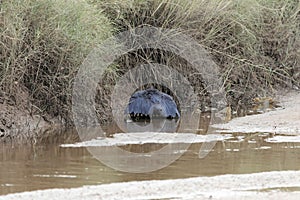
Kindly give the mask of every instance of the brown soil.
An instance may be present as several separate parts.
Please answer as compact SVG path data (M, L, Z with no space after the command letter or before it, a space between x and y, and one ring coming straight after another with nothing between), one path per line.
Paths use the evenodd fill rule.
M63 128L63 124L60 120L38 113L33 105L28 102L28 96L24 93L19 93L19 99L10 98L2 94L0 97L0 143L36 143L43 140L51 135L53 136L61 133Z

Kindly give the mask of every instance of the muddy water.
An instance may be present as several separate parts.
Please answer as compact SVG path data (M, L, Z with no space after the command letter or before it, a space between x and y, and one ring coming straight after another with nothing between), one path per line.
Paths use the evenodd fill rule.
M117 182L148 180L168 179L183 178L201 176L211 176L225 174L232 174L249 173L279 170L300 170L300 143L278 143L274 144L265 142L265 139L273 136L268 134L227 134L232 137L222 142L218 142L212 151L203 159L199 159L198 155L201 143L191 145L187 152L176 161L167 167L151 173L136 174L121 172L115 170L108 167L93 157L85 147L73 148L66 148L59 146L63 143L73 143L78 141L78 134L74 131L69 131L57 138L48 138L35 145L22 146L10 144L0 145L0 195L19 192L53 188L68 188ZM164 146L163 144L146 144L142 145L129 145L121 147L127 151L136 152L147 152L157 150ZM198 127L197 134L204 134L207 130L207 126L211 119L205 113L201 118ZM105 131L111 135L121 130L112 125L105 127ZM186 127L192 127L187 124Z
M140 174L123 173L112 169L104 165L92 156L84 147L76 148L64 148L59 146L59 144L27 146L14 146L10 144L1 146L0 157L0 195L11 193L51 188L67 188L116 182L162 179L182 178L200 176L211 176L223 174L231 174L250 173L266 171L283 170L300 170L300 143L278 143L274 144L265 142L263 139L270 136L268 134L252 135L250 140L240 141L241 135L236 134L233 138L224 142L218 142L213 151L208 156L203 159L198 159L198 154L201 144L193 144L184 155L180 157L177 161L165 168L155 172ZM142 145L131 145L130 149L134 151L135 148L140 149ZM155 144L146 144L148 148Z

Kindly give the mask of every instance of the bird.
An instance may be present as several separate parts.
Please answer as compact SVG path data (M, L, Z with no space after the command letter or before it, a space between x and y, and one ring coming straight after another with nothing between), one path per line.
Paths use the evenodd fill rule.
M171 96L156 89L152 87L150 88L145 90L141 90L136 92L130 97L129 102L125 110L125 114L129 115L133 120L145 119L160 118L165 118L169 119L180 118L180 114L178 110L177 106L174 100Z

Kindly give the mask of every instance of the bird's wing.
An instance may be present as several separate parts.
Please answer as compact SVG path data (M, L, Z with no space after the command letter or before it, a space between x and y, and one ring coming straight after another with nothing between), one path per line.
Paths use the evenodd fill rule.
M145 98L139 95L133 95L130 99L127 107L125 113L127 114L131 114L131 113L135 114L140 113L138 114L148 115L150 109L153 104L150 99Z
M180 114L177 108L177 106L175 102L172 97L165 95L164 95L161 102L162 102L163 106L165 107L166 113L168 116L175 117L180 117Z

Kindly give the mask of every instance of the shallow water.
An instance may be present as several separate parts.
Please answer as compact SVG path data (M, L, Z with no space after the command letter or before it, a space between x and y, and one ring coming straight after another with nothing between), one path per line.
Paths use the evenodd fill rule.
M10 144L1 146L0 157L0 195L11 193L51 188L64 188L79 187L85 185L93 185L116 182L147 180L182 178L201 176L211 176L225 174L236 174L283 170L300 170L300 143L292 143L288 142L280 143L269 143L264 140L271 136L268 134L247 134L245 139L244 134L234 134L231 138L222 142L218 142L212 151L203 159L198 159L198 154L201 143L191 145L187 152L176 161L165 168L154 172L137 174L121 172L117 171L106 166L92 156L85 147L71 148L62 147L58 144L27 146L14 146ZM129 145L123 148L135 152L145 149L157 148L157 144L146 144L142 145Z

